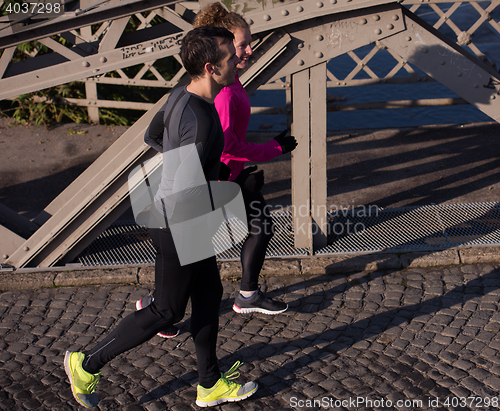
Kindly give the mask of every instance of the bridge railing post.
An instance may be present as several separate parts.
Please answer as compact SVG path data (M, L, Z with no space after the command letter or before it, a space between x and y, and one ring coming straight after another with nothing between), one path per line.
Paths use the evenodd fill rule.
M292 108L293 112L292 133L298 141L298 148L292 152L292 215L295 240L295 248L309 248L312 253L315 248L324 247L327 243L326 196L327 192L326 167L326 63L322 63L292 75Z

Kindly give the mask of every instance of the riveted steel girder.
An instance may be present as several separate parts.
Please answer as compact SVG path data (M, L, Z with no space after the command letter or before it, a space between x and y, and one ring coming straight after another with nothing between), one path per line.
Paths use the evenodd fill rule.
M38 228L38 226L27 219L23 216L18 214L14 211L0 203L0 251L2 259L0 261L7 259L11 254L21 247L28 237L32 235Z
M283 55L292 40L291 36L283 29L279 29L266 36L263 40L254 50L254 55L258 57L258 61L253 57L248 68L240 77L241 84L245 87L246 91L250 94L255 91L258 87L265 83L268 76L275 72L277 68L281 67L284 58Z
M351 11L361 10L379 5L388 5L392 2L381 0L339 1L305 0L305 1L293 2L276 5L262 9L257 8L245 13L245 16L251 27L251 30L254 34L302 22L309 21L315 22L317 18L328 15L334 15ZM394 1L393 5L397 5ZM242 4L238 1L237 4Z
M69 82L103 75L111 71L174 55L179 52L179 44L190 24L174 14L164 16L170 22L134 33L135 40L130 40L122 44L116 44L124 28L119 23L131 14L155 9L175 2L162 0L152 0L145 2L127 0L92 8L86 12L78 12L68 13L55 19L40 23L36 23L14 31L9 28L0 30L0 48L10 48L28 40L38 40L54 50L52 54L33 58L28 61L9 65L10 57L6 54L0 61L0 68L4 64L3 78L0 79L0 99L12 98L23 94ZM307 22L312 26L322 16L341 13L348 10L361 9L386 2L378 0L341 3L307 0L299 3L290 3L264 11L254 10L247 14L254 34L272 30L281 27ZM84 47L77 45L69 49L52 40L50 36L105 21L111 21L110 32L99 42L86 43ZM367 27L372 24L368 20ZM366 31L360 31L364 36Z
M4 99L77 80L102 74L122 68L177 54L180 48L179 44L184 36L184 32L164 36L161 38L126 46L106 52L83 57L75 56L72 60L12 77L3 78L0 82L0 99Z
M256 79L256 84L261 85L325 62L335 57L365 45L375 42L404 31L406 28L401 7L397 3L369 8L320 17L316 17L312 20L304 21L290 25L285 28L276 31L277 36L282 35L286 32L291 39L288 43L286 50L281 53L272 64L275 69L269 70Z

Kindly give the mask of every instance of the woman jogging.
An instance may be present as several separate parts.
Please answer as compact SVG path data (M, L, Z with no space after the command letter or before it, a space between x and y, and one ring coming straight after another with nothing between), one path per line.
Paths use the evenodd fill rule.
M225 142L221 160L228 168L230 182L235 180L243 170L246 162L265 162L295 149L297 143L294 137L286 136L287 130L265 144L251 143L246 141L246 133L250 116L250 100L237 76L235 83L222 89L215 99L215 106L219 115L224 133ZM239 313L261 312L267 314L275 314L283 312L287 309L287 304L269 299L258 290L258 280L268 245L274 233L273 223L263 196L260 191L263 183L263 170L254 174L260 174L261 178L252 191L242 189L247 215L249 234L242 247L241 254L242 274L241 289L235 299L233 310ZM209 5L198 13L193 23L193 27L210 26L224 27L233 33L236 55L241 60L237 67L242 70L247 68L252 51L251 45L251 32L248 24L240 14L227 11L221 3L217 2ZM255 166L244 171L256 170Z

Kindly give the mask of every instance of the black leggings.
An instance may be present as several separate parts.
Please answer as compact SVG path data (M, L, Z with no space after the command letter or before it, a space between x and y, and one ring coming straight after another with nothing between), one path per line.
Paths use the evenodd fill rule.
M249 234L242 247L241 256L242 272L241 291L253 291L258 289L258 278L264 262L268 245L274 234L274 225L264 198L261 192L253 193L242 188L243 197L246 209Z
M217 363L216 350L219 311L223 290L215 257L210 258L184 266L180 265L170 231L166 229L149 229L150 234L157 252L155 266L155 283L154 300L151 305L124 318L106 338L91 350L85 352L84 368L87 372L96 373L108 362L118 355L137 346L150 339L160 331L180 321L184 316L189 297L192 305L191 330L196 349L199 379L199 384L206 388L212 387L221 376Z

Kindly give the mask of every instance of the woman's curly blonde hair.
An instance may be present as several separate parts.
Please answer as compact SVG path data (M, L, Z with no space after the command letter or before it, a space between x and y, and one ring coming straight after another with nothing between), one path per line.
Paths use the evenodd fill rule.
M236 28L245 29L249 29L249 25L243 17L237 13L227 11L220 2L215 2L202 9L196 16L193 23L194 28L205 26L214 26L223 27L231 31Z

